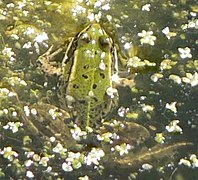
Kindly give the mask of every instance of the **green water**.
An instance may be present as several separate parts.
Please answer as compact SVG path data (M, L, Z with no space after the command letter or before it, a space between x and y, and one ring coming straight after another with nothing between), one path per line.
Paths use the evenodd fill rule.
M68 179L76 179L87 176L91 179L184 179L194 179L198 178L197 167L197 159L192 160L192 154L197 155L197 139L198 111L197 107L198 93L198 66L197 37L198 21L197 17L198 7L195 0L187 1L136 1L118 0L98 1L20 1L0 1L0 43L0 78L1 82L0 95L0 179L26 179L30 178L41 179ZM55 106L59 104L57 100L57 89L58 77L46 77L36 62L37 57L45 52L50 45L58 46L68 41L94 20L102 26L111 37L124 57L132 58L132 65L127 67L120 67L120 76L125 77L135 76L135 87L119 88L120 99L119 104L112 117L118 118L117 111L121 107L128 111L120 118L124 121L133 121L144 126L150 132L150 138L134 151L134 156L141 156L146 149L158 144L155 140L162 132L165 139L160 150L170 144L175 144L179 142L192 143L192 145L181 148L172 149L145 162L138 161L137 166L122 165L111 168L108 164L108 160L104 158L101 163L88 166L84 165L71 171L65 171L62 165L69 156L67 152L55 153L52 149L57 145L38 137L37 142L28 131L23 119L28 119L27 111L22 110L25 107L43 100ZM153 168L147 171L141 167L146 163L151 164ZM168 126L172 122L177 122L172 131ZM135 46L136 53L127 48ZM134 56L138 57L140 61L133 61ZM90 147L87 147L85 154L90 152ZM186 164L180 164L185 159ZM111 166L112 161L109 160Z

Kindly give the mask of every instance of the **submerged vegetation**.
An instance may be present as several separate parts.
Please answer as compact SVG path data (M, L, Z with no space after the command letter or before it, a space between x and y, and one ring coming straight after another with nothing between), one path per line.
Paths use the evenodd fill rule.
M197 16L198 8L195 1L180 1L176 3L169 1L121 1L117 0L63 1L16 0L7 2L0 1L0 42L0 140L0 178L24 179L62 179L66 178L81 179L121 179L150 178L154 173L156 178L172 179L188 175L190 179L195 178L198 165L197 150L197 115L198 63L196 47L198 42L197 37L198 21ZM91 74L92 70L101 77L91 78L92 83L89 90L89 84L79 87ZM51 52L46 56L46 52L50 47L56 52L56 56ZM74 70L83 75L78 82ZM81 58L91 60L88 65L81 62ZM71 86L76 89L75 93L67 88ZM42 60L38 59L44 55L48 58ZM47 61L49 57L54 57L53 61ZM103 106L98 106L97 102L103 102ZM91 61L99 60L98 64ZM71 76L75 78L70 82ZM114 82L119 86L113 86ZM87 107L84 105L89 102Z

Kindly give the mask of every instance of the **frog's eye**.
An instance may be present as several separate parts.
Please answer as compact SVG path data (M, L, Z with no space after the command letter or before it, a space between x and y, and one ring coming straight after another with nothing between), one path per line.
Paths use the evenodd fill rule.
M101 36L100 35L99 40L101 47L105 50L107 50L111 49L111 39L105 36Z
M81 35L78 41L79 46L80 45L84 45L90 43L91 40L87 33L85 33Z

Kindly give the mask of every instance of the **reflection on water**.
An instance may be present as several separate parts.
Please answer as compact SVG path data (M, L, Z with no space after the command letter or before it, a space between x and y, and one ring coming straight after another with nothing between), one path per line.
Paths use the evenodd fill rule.
M93 179L102 177L106 179L124 178L133 179L183 179L196 179L197 175L196 171L198 166L197 153L197 93L198 82L197 37L198 22L197 17L197 6L195 1L179 1L175 3L168 1L120 1L116 0L100 1L22 1L0 2L0 19L1 23L0 30L1 39L0 54L1 65L0 112L0 178L47 178L51 179L55 178ZM78 125L73 125L71 114L65 111L59 100L59 77L46 77L36 62L38 56L42 54L52 45L56 47L72 42L72 38L92 22L98 22L113 40L118 52L119 58L124 58L124 66L119 67L119 76L128 80L134 78L135 86L125 82L129 86L119 88L120 101L118 105L103 124L92 133L82 130ZM65 54L58 56L56 66L60 65Z

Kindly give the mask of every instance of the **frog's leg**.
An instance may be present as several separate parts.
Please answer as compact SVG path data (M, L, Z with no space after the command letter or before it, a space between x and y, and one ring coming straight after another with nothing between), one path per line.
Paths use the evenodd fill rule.
M55 75L60 76L62 73L62 69L59 67L54 66L55 63L49 61L51 60L58 54L62 51L64 50L61 48L58 49L52 53L51 52L53 48L53 46L51 46L44 54L39 57L37 61L41 64L41 68L47 75L52 76L50 75Z
M69 59L68 55L70 50L72 49L72 46L75 40L75 38L72 38L66 50L65 55L62 62L62 67L66 66L67 63Z
M121 55L122 54L117 53L117 48L119 48L115 46L113 47L114 61L114 74L112 76L112 80L114 85L117 86L126 86L133 87L135 85L134 78L123 78L119 77L119 73L120 75L119 71L118 62L119 60L123 66L126 66L127 62L127 59Z

